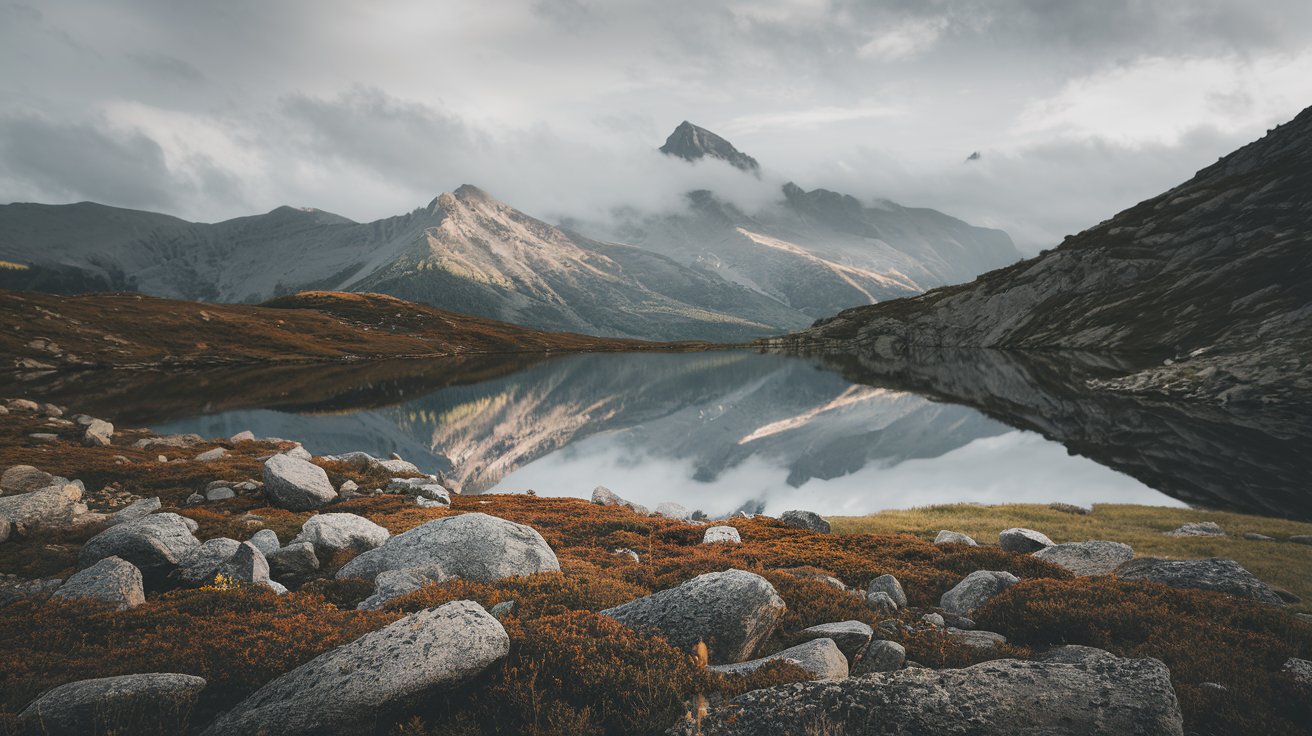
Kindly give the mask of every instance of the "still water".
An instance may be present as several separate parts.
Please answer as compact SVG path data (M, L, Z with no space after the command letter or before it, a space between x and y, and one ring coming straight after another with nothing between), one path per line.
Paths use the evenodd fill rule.
M1031 430L1016 428L973 407L862 377L858 382L807 359L743 352L675 354L587 354L540 359L488 358L447 368L433 363L382 370L376 365L228 375L220 373L184 377L186 388L161 374L159 385L118 389L121 399L136 402L132 417L160 432L228 436L240 431L299 440L315 455L361 450L385 457L393 451L431 472L441 472L465 493L533 490L541 495L587 497L598 484L649 507L668 500L718 516L742 509L773 514L798 507L834 516L949 502L1124 503L1183 505L1182 501Z

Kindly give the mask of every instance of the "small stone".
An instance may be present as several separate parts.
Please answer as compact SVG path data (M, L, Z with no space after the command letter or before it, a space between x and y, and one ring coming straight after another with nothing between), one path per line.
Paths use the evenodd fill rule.
M421 474L422 472L419 467L412 463L394 457L388 460L383 460L377 461L376 465L393 474L409 473L414 474Z
M649 514L649 510L644 506L627 500L619 496L609 489L603 486L597 486L593 491L591 497L592 503L604 506L618 506L627 508L631 510L635 513L644 516Z
M889 672L902 669L906 661L906 655L905 648L897 642L885 640L873 640L862 652L854 664L851 671L851 676L857 676L881 672Z
M854 620L847 621L822 624L804 629L798 634L799 638L809 639L824 638L831 639L851 662L866 648L873 636L873 629L863 622Z
M1225 536L1225 532L1216 522L1197 522L1184 524L1175 530L1164 533L1168 536L1179 537L1214 536Z
M219 501L234 498L236 494L232 488L224 486L207 491L205 495L206 500L211 501Z
M1292 543L1308 545L1312 545L1312 535L1296 535L1288 537L1288 541Z
M238 433L229 438L229 441L234 444L244 442L255 441L255 436L252 431L247 430Z
M678 520L689 520L692 516L692 512L681 504L670 502L664 502L657 505L654 510L656 515L666 518Z
M946 634L961 643L976 648L993 648L1007 642L1006 636L993 632L972 630L964 630L951 627L944 630Z
M270 529L262 529L258 531L248 540L267 557L280 549L281 545L276 532Z
M924 614L921 620L929 626L937 628L942 628L946 626L946 622L943 616L937 613Z
M727 526L717 526L706 529L703 539L703 544L729 543L734 544L741 544L741 539L738 531L735 527Z
M1027 528L1011 528L999 533L999 546L1006 551L1020 553L1031 553L1049 547L1054 546L1054 542L1044 534Z
M712 665L708 669L722 673L747 675L770 663L783 661L799 666L817 680L839 680L847 678L849 674L848 660L831 638L818 638L759 659L733 664Z
M499 602L488 611L493 617L499 620L503 620L514 612L517 604L512 600Z
M940 607L946 611L959 614L969 614L981 606L990 598L1019 581L1017 577L1009 572L980 570L973 572L948 591L944 593L940 601Z
M95 419L85 428L82 440L83 444L90 447L103 446L110 446L115 427L110 423L103 420Z
M624 557L629 559L636 564L640 563L640 554L633 550L626 548L612 550L612 555L617 556Z
M199 493L190 494L183 503L188 506L193 506L206 502L206 497Z
M300 584L314 575L321 567L313 544L306 542L290 544L268 555L266 559L269 566L271 576L278 580L294 584Z
M206 462L218 460L227 456L227 450L221 447L217 447L207 451L200 453L195 456L194 460L198 462Z
M830 534L831 526L828 521L813 512L802 510L791 510L783 513L779 519L786 525L795 528L804 529L821 534Z
M1270 542L1276 541L1274 537L1268 536L1263 534L1252 532L1246 532L1242 535L1245 540L1255 541Z
M957 532L946 530L940 530L935 538L934 544L938 545L953 544L962 544L968 546L977 546L977 542L967 535Z
M28 437L38 442L47 443L51 443L58 442L59 438L56 434L48 433L30 433Z
M867 589L867 593L884 592L889 596L899 609L907 607L908 603L907 597L899 581L892 574L883 574L872 580Z
M1093 509L1069 503L1059 502L1054 502L1049 505L1050 509L1066 513L1077 515L1087 515L1091 513Z
M880 615L895 615L899 608L896 603L888 593L881 591L866 594L866 607Z
M221 564L216 572L216 576L223 575L243 583L252 584L259 584L268 581L270 576L270 569L266 559L256 546L248 542L243 542L228 560Z
M349 479L340 484L338 491L340 497L347 498L353 497L358 494L359 488L358 484L354 481Z

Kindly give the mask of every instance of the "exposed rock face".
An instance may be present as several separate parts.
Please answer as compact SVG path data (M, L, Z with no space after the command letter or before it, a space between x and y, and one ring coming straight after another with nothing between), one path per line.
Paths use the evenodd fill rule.
M785 604L771 584L761 576L741 570L729 570L723 572L702 574L678 586L601 612L635 629L651 629L662 635L675 647L689 651L701 640L708 646L711 663L718 664L741 662L753 656L759 647L773 632L784 614Z
M703 538L703 544L729 543L734 544L741 544L740 534L736 528L731 526L714 526L706 529Z
M263 732L295 736L366 733L381 716L398 707L412 703L434 689L455 687L480 673L509 652L509 638L501 624L474 601L459 601L413 614L318 657L270 682L219 718L203 732L207 736L246 736Z
M741 170L754 173L759 172L759 164L755 159L741 152L725 139L707 130L684 120L671 134L659 150L666 155L674 156L690 161L696 161L705 157L722 160Z
M713 711L700 725L704 736L771 734L775 736L803 736L819 732L863 736L968 733L972 736L1012 736L1016 734L1061 734L1065 736L1100 736L1106 734L1136 734L1140 736L1182 736L1182 718L1167 668L1155 659L1114 659L1079 665L1053 664L999 659L958 670L910 669L831 682L794 683L750 692ZM694 733L696 728L680 726L669 733L684 735Z
M79 552L79 563L86 567L105 557L117 556L137 566L147 578L168 573L190 552L201 545L193 535L192 528L183 517L172 513L159 513L108 528L87 541Z
M485 582L504 578L560 570L559 563L554 552L538 532L530 527L480 513L469 513L432 521L389 539L382 546L359 555L340 569L336 577L360 577L372 580L382 571L439 567L449 575Z
M21 494L40 490L57 484L57 477L29 465L17 465L6 469L0 477L0 492L7 494Z
M619 496L609 489L603 486L597 486L592 493L591 499L593 503L605 506L620 506L628 508L638 515L648 515L649 511L645 506L626 500Z
M317 552L327 554L346 549L352 549L361 552L379 547L387 541L390 535L387 529L363 517L349 513L327 513L313 516L304 523L299 534L293 539L291 543L306 542L313 544Z
M1059 348L1156 356L1119 377L1101 379L1095 386L1105 391L1228 402L1269 402L1306 405L1312 384L1305 357L1312 353L1308 254L1312 205L1307 196L1312 169L1312 108L1196 174L1189 182L1127 210L1035 258L986 274L970 284L935 290L917 298L849 309L799 334L766 342L780 347L822 351L864 351L888 355L916 347ZM1140 315L1169 315L1170 319L1141 319Z
M908 604L908 599L900 583L895 576L888 574L878 576L872 580L867 589L867 593L882 592L886 593L899 608L905 608Z
M1215 591L1274 605L1284 605L1284 601L1273 589L1233 560L1224 558L1214 558L1198 560L1170 560L1148 557L1143 557L1127 562L1116 570L1116 574L1123 579L1147 580L1178 588L1194 588Z
M1033 556L1058 565L1079 576L1101 575L1113 572L1121 565L1134 558L1134 550L1127 544L1109 541L1093 540L1085 542L1068 543L1047 547L1033 553Z
M1028 553L1053 546L1054 542L1044 534L1030 529L1022 528L1011 528L999 533L999 546L1003 549L1010 552Z
M27 706L18 717L19 733L25 736L84 736L90 734L186 734L191 711L200 693L207 684L203 678L181 674L130 674L129 675L71 682L49 690Z
M121 611L145 603L145 598L142 575L139 569L127 561L112 556L102 559L93 565L70 576L53 595L66 598L93 598L113 604Z
M827 638L817 638L762 658L740 663L720 665L713 665L709 668L724 673L747 675L772 662L785 661L798 665L818 680L838 680L848 677L849 671L848 660L833 641Z
M965 615L969 614L984 604L988 599L1019 581L1013 574L1003 571L977 571L970 574L941 597L940 607L951 613Z
M862 621L848 621L829 623L810 627L799 632L799 637L814 638L827 638L832 640L846 657L851 661L865 649L873 637L873 629Z
M263 468L264 490L269 501L275 505L294 511L307 511L316 509L337 499L337 494L323 469L307 461L279 453L266 461Z
M822 534L828 534L831 530L831 525L819 515L809 511L801 510L791 510L783 513L780 518L786 525L796 528L805 529Z
M859 657L852 666L851 676L859 676L882 672L890 672L901 669L906 664L906 655L905 648L897 642L885 640L874 640L861 652Z
M948 544L963 544L967 546L977 546L977 542L972 538L962 533L946 530L940 530L936 536L934 543L939 545Z

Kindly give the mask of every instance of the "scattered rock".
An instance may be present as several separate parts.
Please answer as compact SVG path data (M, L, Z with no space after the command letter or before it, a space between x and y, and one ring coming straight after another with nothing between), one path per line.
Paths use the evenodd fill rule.
M256 438L252 431L246 430L233 435L229 438L229 442L236 444L236 443L254 441Z
M1017 577L1009 572L980 570L973 572L951 589L942 595L939 606L950 613L969 614L981 606L990 598L1019 581Z
M556 555L539 533L531 527L480 513L468 513L435 520L388 539L382 546L362 553L340 569L337 578L358 577L372 580L382 571L438 567L453 576L483 582L550 571L561 570Z
M17 465L9 468L0 476L0 492L11 494L21 494L41 490L57 484L64 480L29 465Z
M860 676L875 673L896 671L902 668L906 662L906 655L905 648L897 642L886 640L872 640L860 654L851 669L851 676Z
M1288 538L1288 542L1299 544L1312 545L1312 535L1293 535Z
M942 628L946 626L946 621L943 615L936 613L930 613L922 616L921 620L929 626L937 628Z
M607 488L603 486L598 486L592 491L591 501L596 504L604 506L619 506L627 508L631 510L635 513L644 516L649 514L647 507L624 499Z
M177 567L170 576L176 583L185 587L199 587L212 583L221 565L229 560L237 551L241 543L233 539L220 537L207 540L198 546L180 560Z
M873 629L864 622L853 620L822 624L804 629L797 635L801 638L808 639L826 638L833 641L848 660L853 661L867 647L873 636Z
M818 680L840 680L848 677L849 673L848 659L830 638L818 638L765 657L735 664L713 665L709 669L723 673L747 675L770 663L783 661L797 665Z
M46 433L43 432L39 433L30 433L28 437L38 442L47 443L55 443L59 441L58 435L51 433Z
M899 609L907 607L908 599L899 581L892 574L883 574L872 580L867 589L867 593L884 592L889 596Z
M692 518L692 512L688 509L680 504L672 502L664 502L657 505L653 511L657 515L666 518L678 520L688 520Z
M813 512L802 510L791 510L783 513L780 518L783 523L790 527L809 530L816 533L827 534L831 533L831 526L828 521Z
M1286 661L1282 667L1282 672L1289 674L1297 684L1305 686L1312 686L1312 661L1298 658L1291 658Z
M112 526L93 537L84 544L79 554L79 564L85 567L109 556L117 556L137 566L148 579L157 575L164 575L177 566L180 561L200 545L186 519L174 513L157 513L144 518Z
M1184 524L1175 530L1164 533L1168 536L1179 537L1212 536L1226 536L1224 531L1216 522L1196 522Z
M740 544L741 540L738 530L734 527L730 526L714 526L706 529L703 539L703 544L725 543Z
M227 450L221 447L217 447L210 450L197 454L193 459L198 462L207 462L222 459L228 455Z
M25 736L84 736L88 734L178 734L187 732L191 711L207 682L202 678L183 674L151 673L84 680L61 685L46 692L27 706L17 717L19 733Z
M1012 736L1016 734L1061 734L1065 736L1092 736L1096 734L1135 734L1139 736L1180 736L1183 732L1182 718L1167 668L1155 659L1116 659L1092 668L1015 660L996 660L957 670L907 669L838 681L793 683L749 692L712 711L701 723L676 727L670 734L689 735L698 731L705 736L744 736L767 733L776 736L803 736L820 732L880 736L963 733L973 736Z
M343 498L350 498L359 494L359 485L354 481L349 479L346 480L339 486L338 491L339 496Z
M398 493L404 493L413 497L417 500L427 500L443 506L449 506L451 502L449 491L435 479L427 477L420 478L392 478L386 488L387 492Z
M1005 551L1020 553L1031 553L1049 547L1054 546L1054 542L1044 534L1027 528L1011 528L1000 532L999 537L999 546Z
M135 501L110 515L107 520L108 525L115 525L137 520L144 518L157 511L161 508L161 502L158 496Z
M118 610L125 610L144 603L145 599L142 574L137 567L118 557L111 556L100 560L95 564L70 576L53 595L65 598L92 598L114 604Z
M887 616L895 615L900 608L888 593L881 591L876 591L867 594L865 602L867 607L878 615Z
M307 511L315 509L337 499L337 493L330 483L324 470L308 461L280 453L265 461L263 468L265 494L274 505L294 511Z
M234 554L219 566L215 576L222 575L235 581L247 584L261 584L267 582L270 577L270 569L266 559L259 549L248 541L240 544Z
M1091 508L1063 502L1055 502L1048 505L1050 509L1066 513L1077 515L1087 515L1093 512Z
M259 733L276 733L282 736L302 736L369 732L384 714L430 693L449 690L475 677L509 652L509 638L501 624L476 603L470 601L459 601L411 614L381 629L328 652L270 682L223 715L204 732L205 736L246 736Z
M1271 542L1276 541L1275 538L1263 534L1252 532L1246 532L1242 535L1245 540L1256 541Z
M785 612L785 604L771 584L761 576L741 570L702 574L680 585L601 612L635 629L650 629L664 636L671 645L687 651L703 640L708 647L711 663L719 664L740 662L752 657L760 646L773 632Z
M86 426L84 432L82 439L83 444L90 447L103 446L107 446L111 444L114 428L112 424L106 421L98 419L93 419L91 423Z
M626 548L614 549L611 554L615 556L619 556L629 558L634 564L639 564L641 560L639 553L631 549Z
M225 486L212 489L205 493L206 500L213 502L231 499L235 497L235 491L230 487Z
M956 544L962 544L968 546L977 546L977 542L972 538L962 533L946 530L940 530L936 536L934 542L935 545Z
M1169 560L1144 556L1126 563L1117 569L1116 574L1123 579L1139 579L1162 583L1171 587L1211 590L1274 605L1284 605L1284 602L1276 592L1232 559L1214 558L1195 560Z
M262 529L258 531L248 540L267 557L280 549L281 544L275 531L268 529Z
M1103 575L1113 572L1122 564L1134 558L1134 550L1128 545L1117 542L1094 540L1084 542L1060 544L1045 548L1033 553L1034 557L1060 566L1079 576Z
M319 570L320 564L313 544L306 542L290 544L266 556L271 576L280 581L298 585L311 577Z
M387 529L361 516L350 513L324 513L311 517L303 524L299 534L293 539L292 543L307 542L313 544L319 554L330 555L340 550L353 549L359 553L379 547L389 539L390 535Z
M7 408L12 411L31 412L35 412L39 411L39 405L33 401L25 399L12 399L7 404Z

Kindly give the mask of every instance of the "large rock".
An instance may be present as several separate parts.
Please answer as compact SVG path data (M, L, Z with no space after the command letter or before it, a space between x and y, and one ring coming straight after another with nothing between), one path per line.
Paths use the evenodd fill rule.
M1025 528L1010 528L999 533L999 545L1003 550L1020 553L1031 553L1056 544L1047 536L1034 530Z
M273 552L266 557L271 576L279 581L295 584L303 582L315 574L320 566L314 546L307 542L290 544Z
M811 511L799 510L791 510L783 513L780 518L789 527L804 529L818 533L827 534L831 532L831 525L825 519Z
M531 527L480 513L469 513L435 520L388 539L382 546L359 555L342 567L337 574L338 578L359 577L371 580L385 570L441 568L446 574L466 579L487 582L503 578L561 570L555 553L538 532Z
M900 583L895 576L888 574L883 574L872 580L867 589L867 593L882 592L886 593L899 608L906 608L908 604L908 599Z
M936 536L934 542L935 545L956 544L960 544L968 546L978 546L976 541L972 538L965 534L948 530L940 530Z
M84 445L92 447L110 445L114 431L114 426L109 422L99 419L92 419L90 423L85 428L82 440Z
M874 673L895 671L901 669L906 663L906 650L900 643L886 640L873 640L859 654L850 671L851 676L861 676Z
M169 576L178 584L187 587L199 587L213 582L219 567L229 560L237 551L241 543L233 539L220 537L208 540L196 547L179 560L177 567Z
M206 684L206 680L192 675L154 673L128 675L72 682L51 689L29 704L18 716L18 732L24 736L86 736L90 734L144 734L157 735L186 733L192 708Z
M55 476L28 465L17 465L9 468L0 475L0 493L9 494L21 494L44 489L57 484L61 481Z
M111 556L100 560L95 564L70 576L53 595L65 598L91 598L113 604L120 611L145 603L143 578L139 568L120 558Z
M216 571L216 576L221 575L228 579L245 584L263 584L268 582L270 578L270 568L262 552L251 542L247 541L240 544L234 554L221 564Z
M40 529L57 529L69 527L79 515L86 513L86 507L81 502L84 488L79 481L68 482L57 477L55 484L42 489L25 493L0 497L0 525L13 524L17 531L25 533Z
M1045 548L1033 553L1034 557L1058 565L1079 576L1101 575L1113 572L1121 565L1134 558L1134 550L1127 544L1109 541L1091 540L1091 541L1061 544Z
M609 489L603 486L598 486L592 491L591 501L596 504L604 506L618 506L627 508L640 515L649 515L649 510L645 506L629 501L619 496Z
M785 604L771 584L759 575L737 569L700 575L672 589L665 590L601 612L635 629L648 629L660 634L675 647L689 651L703 640L709 648L710 662L718 664L740 662L751 658L760 646L773 632L785 612Z
M374 593L356 606L360 610L378 610L390 601L418 590L429 583L442 582L452 578L439 569L426 570L416 569L383 571L374 580ZM493 616L497 613L494 605Z
M980 570L973 572L948 591L943 594L940 601L940 607L951 613L966 615L983 605L988 599L1005 589L1018 582L1018 578L1009 572Z
M703 538L703 544L711 544L724 543L737 544L741 543L741 538L737 528L730 526L714 526L706 529Z
M294 511L307 511L316 509L335 500L337 495L324 470L311 462L284 454L277 454L268 459L263 466L264 489L267 499L274 505Z
M799 632L798 637L808 639L827 638L832 640L850 661L854 660L869 644L873 636L873 629L866 623L854 620L840 622L828 623L810 627Z
M1215 591L1274 605L1284 605L1284 601L1274 590L1232 559L1214 558L1195 560L1170 560L1147 557L1132 560L1119 567L1115 573L1122 579L1153 581L1177 588L1193 588Z
M278 551L282 546L276 532L271 529L261 529L254 534L248 541L255 545L266 557Z
M219 718L203 733L207 736L246 736L263 733L298 736L371 733L379 718L402 707L418 703L433 691L452 689L482 672L509 652L509 637L500 623L475 602L459 601L415 613L341 647L336 648L273 680Z
M1289 658L1283 665L1281 671L1287 674L1298 684L1305 687L1312 687L1312 661L1298 658Z
M311 517L303 524L299 534L293 539L292 543L309 542L320 554L331 554L340 550L351 549L362 552L379 547L389 539L390 535L387 529L361 516L350 513L326 513Z
M117 556L137 566L147 578L166 574L177 566L179 562L200 545L186 519L174 513L157 513L138 520L112 526L93 537L84 544L79 554L79 565L86 567L105 557Z
M838 680L848 677L849 667L847 658L834 642L827 638L818 638L762 658L740 663L710 666L710 669L721 673L747 675L752 673L764 666L776 662L786 662L799 666L817 680Z
M659 516L671 519L680 520L687 520L692 518L692 512L683 505L673 502L662 502L655 507L654 513Z
M968 734L972 736L1013 736L1023 734L1066 736L1099 736L1127 734L1138 736L1180 736L1183 732L1182 717L1166 666L1156 659L1113 659L1084 666L999 659L958 670L908 669L832 682L793 683L750 692L711 712L699 725L703 736L808 736L819 732L849 736L907 736L911 734ZM669 733L682 735L696 733L695 724L682 724Z

